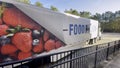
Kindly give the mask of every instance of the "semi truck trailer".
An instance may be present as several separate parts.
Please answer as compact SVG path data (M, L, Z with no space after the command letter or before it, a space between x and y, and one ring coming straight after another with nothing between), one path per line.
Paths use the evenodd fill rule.
M1 64L6 62L11 61L9 62L23 60L29 58L35 58L35 54L36 55L39 55L43 53L48 53L52 50L56 50L57 51L61 46L64 50L64 47L70 46L74 46L81 45L78 47L83 47L83 43L87 42L86 41L95 39L99 36L100 37L99 25L98 21L93 20L80 17L71 16L71 15L53 11L49 9L44 8L35 6L33 5L21 3L14 0L0 0L0 62ZM36 57L40 57L38 56L36 56Z

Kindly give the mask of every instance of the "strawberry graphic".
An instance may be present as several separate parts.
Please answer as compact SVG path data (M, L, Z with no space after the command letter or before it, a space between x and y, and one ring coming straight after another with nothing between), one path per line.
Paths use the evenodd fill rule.
M36 23L36 22L32 20L32 19L25 15L25 14L15 7L8 7L10 8L5 8L4 12L3 13L3 20L6 24L14 27L18 25L20 25L25 28L36 29L40 30L41 28L42 27L37 24Z
M8 35L4 35L0 37L0 45L2 45L9 44L11 41L9 37L8 39L9 35L8 33Z
M44 47L46 51L51 51L49 50L55 49L56 45L55 47L55 41L51 39L47 41L46 42Z
M14 45L10 44L7 44L3 45L1 49L1 53L4 55L6 55L16 52L18 50Z
M56 48L58 48L64 45L61 41L56 41Z
M0 26L2 23L2 19L0 17Z
M18 57L19 60L22 60L32 56L32 53L30 52L25 52L27 53L23 52L19 52Z
M0 25L0 36L7 34L6 30L10 28L6 25Z
M45 31L43 36L43 40L46 41L49 39L50 33L47 31Z
M19 49L23 52L27 52L31 51L32 47L32 41L31 32L21 32L17 33L13 36L12 41L13 44Z
M44 52L43 51L44 49L42 40L41 38L39 44L34 46L33 51L33 52L38 53Z
M1 5L0 6L0 25L3 24L2 18L3 14L5 7L4 9L4 4L3 4Z

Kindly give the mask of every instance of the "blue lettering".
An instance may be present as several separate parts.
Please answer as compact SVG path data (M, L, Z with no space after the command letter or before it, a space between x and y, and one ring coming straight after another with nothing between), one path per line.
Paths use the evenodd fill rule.
M78 34L81 34L81 25L79 25L78 30Z
M73 28L73 24L70 24L69 29L70 29L69 34L70 36L73 30L72 26Z
M75 35L83 33L87 33L87 29L86 31L87 26L86 25L76 24L70 24L69 27L69 35L75 34L73 35Z
M74 26L74 35L78 34L77 33L77 28L78 30L77 25L76 23Z

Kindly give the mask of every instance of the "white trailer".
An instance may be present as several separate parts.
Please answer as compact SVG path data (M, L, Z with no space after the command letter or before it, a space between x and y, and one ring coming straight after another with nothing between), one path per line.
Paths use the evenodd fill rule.
M42 26L58 38L62 41L67 45L74 45L80 43L78 44L84 43L88 40L90 39L94 39L97 38L98 34L100 34L98 30L98 22L94 20L90 19L88 19L84 18L69 14L64 13L64 14L59 12L55 12L51 10L44 8L37 7L32 5L28 5L21 3L11 0L0 0L1 1L13 4L15 6L23 12L32 19Z
M101 38L101 36L100 25L98 21L90 19L90 37L91 35L89 43L90 44L96 43L97 39Z
M90 41L97 38L99 35L100 37L99 27L98 22L94 20L90 19L83 18L68 14L65 14L58 12L53 11L49 9L37 7L32 5L20 3L14 0L0 0L0 2L4 2L9 4L13 6L18 9L28 17L32 20L34 20L36 24L40 25L41 27L50 32L50 35L54 35L55 37L61 41L66 45L65 48L62 48L61 46L61 50L69 49L69 46L74 46L70 49L75 48L79 48L83 47L83 42L84 44L87 40L91 40ZM59 51L57 48L56 50L52 53L55 53ZM37 54L38 56L42 54ZM30 55L33 56L35 55Z

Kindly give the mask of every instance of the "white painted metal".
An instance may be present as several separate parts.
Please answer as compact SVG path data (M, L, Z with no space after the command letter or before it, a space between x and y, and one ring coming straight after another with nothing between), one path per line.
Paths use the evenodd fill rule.
M62 13L68 16L76 18L80 18L80 16L77 16L72 14L66 13Z
M98 37L100 41L102 35L100 23L98 25Z
M98 34L98 29L99 31L98 27L98 23L99 25L98 21L90 19L90 29L91 39L97 38Z

